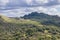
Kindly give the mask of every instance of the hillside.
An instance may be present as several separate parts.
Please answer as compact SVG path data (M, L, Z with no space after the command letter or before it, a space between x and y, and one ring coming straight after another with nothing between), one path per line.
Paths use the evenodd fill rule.
M56 15L49 15L44 13L32 12L32 13L24 16L21 18L33 20L40 22L45 25L51 25L60 26L60 17Z
M5 16L0 16L0 40L60 40L60 27L58 27L54 25L44 25L39 22L27 19L18 19L18 20L13 18L9 18Z

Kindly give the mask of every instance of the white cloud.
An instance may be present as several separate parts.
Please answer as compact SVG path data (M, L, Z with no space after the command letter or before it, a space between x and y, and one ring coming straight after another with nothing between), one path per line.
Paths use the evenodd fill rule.
M60 2L60 0L56 0L58 1L59 4Z
M24 0L29 6L32 2L32 0Z
M60 13L57 8L58 7L47 7L49 8L45 7L27 7L25 8L26 7L22 8L10 10L7 10L1 13L7 16L15 16L19 17L25 15L25 14L29 14L29 13L37 11L37 12L41 12L52 15L59 15L60 17L60 14L58 13Z
M0 0L0 5L6 5L9 1L10 0Z
M0 9L2 12L0 13L4 15L7 15L7 16L22 16L31 12L37 11L37 12L43 12L51 15L59 15L60 16L60 14L59 14L60 12L59 12L60 10L59 9L60 9L60 5L57 5L58 4L58 2L60 3L60 0L0 0L0 5L2 5L3 7L0 6ZM11 9L8 9L8 10L1 10L1 9L6 9L10 7ZM32 7L27 7L29 5L30 6L32 5ZM36 7L37 5L39 5L38 7ZM17 7L15 5L17 5ZM49 7L48 5L50 5ZM22 8L21 6L23 6ZM26 6L25 8L24 6ZM47 6L46 8L45 6ZM7 5L7 8L6 5ZM8 5L10 5L8 6ZM18 8L18 7L20 7ZM58 2L57 1L58 1ZM55 4L56 3L56 4ZM8 5L7 4L8 4ZM41 6L42 5L42 6ZM35 7L34 7L35 6ZM14 9L13 8L14 8ZM59 9L58 9L59 8ZM12 10L13 9L13 10Z
M36 0L37 3L42 4L50 2L47 0Z

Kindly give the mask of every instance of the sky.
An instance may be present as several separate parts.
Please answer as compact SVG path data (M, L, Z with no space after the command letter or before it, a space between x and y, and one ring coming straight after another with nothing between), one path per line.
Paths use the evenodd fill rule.
M29 14L29 13L37 11L35 12L41 12L52 15L56 15L60 16L60 0L0 0L0 14L3 15L10 17L18 17L26 15L24 14Z

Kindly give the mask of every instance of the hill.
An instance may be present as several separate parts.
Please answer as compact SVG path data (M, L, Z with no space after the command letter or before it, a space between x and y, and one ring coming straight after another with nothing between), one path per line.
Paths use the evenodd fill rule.
M24 16L21 18L33 20L40 22L45 25L51 25L60 26L60 17L56 15L49 15L44 13L32 12L32 13Z
M19 19L9 18L5 16L0 16L0 22L1 20L0 25L0 40L60 40L60 27L58 27L54 25L44 25L37 21L35 21L27 19ZM10 20L10 21L9 22L9 20Z

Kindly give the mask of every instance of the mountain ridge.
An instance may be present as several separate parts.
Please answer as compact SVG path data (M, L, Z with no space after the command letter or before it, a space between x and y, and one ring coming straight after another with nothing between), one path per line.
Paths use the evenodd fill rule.
M60 26L60 17L56 15L50 15L43 13L33 12L29 14L22 17L22 18L27 19L34 20L42 23L43 24L48 25L52 24L58 26Z

